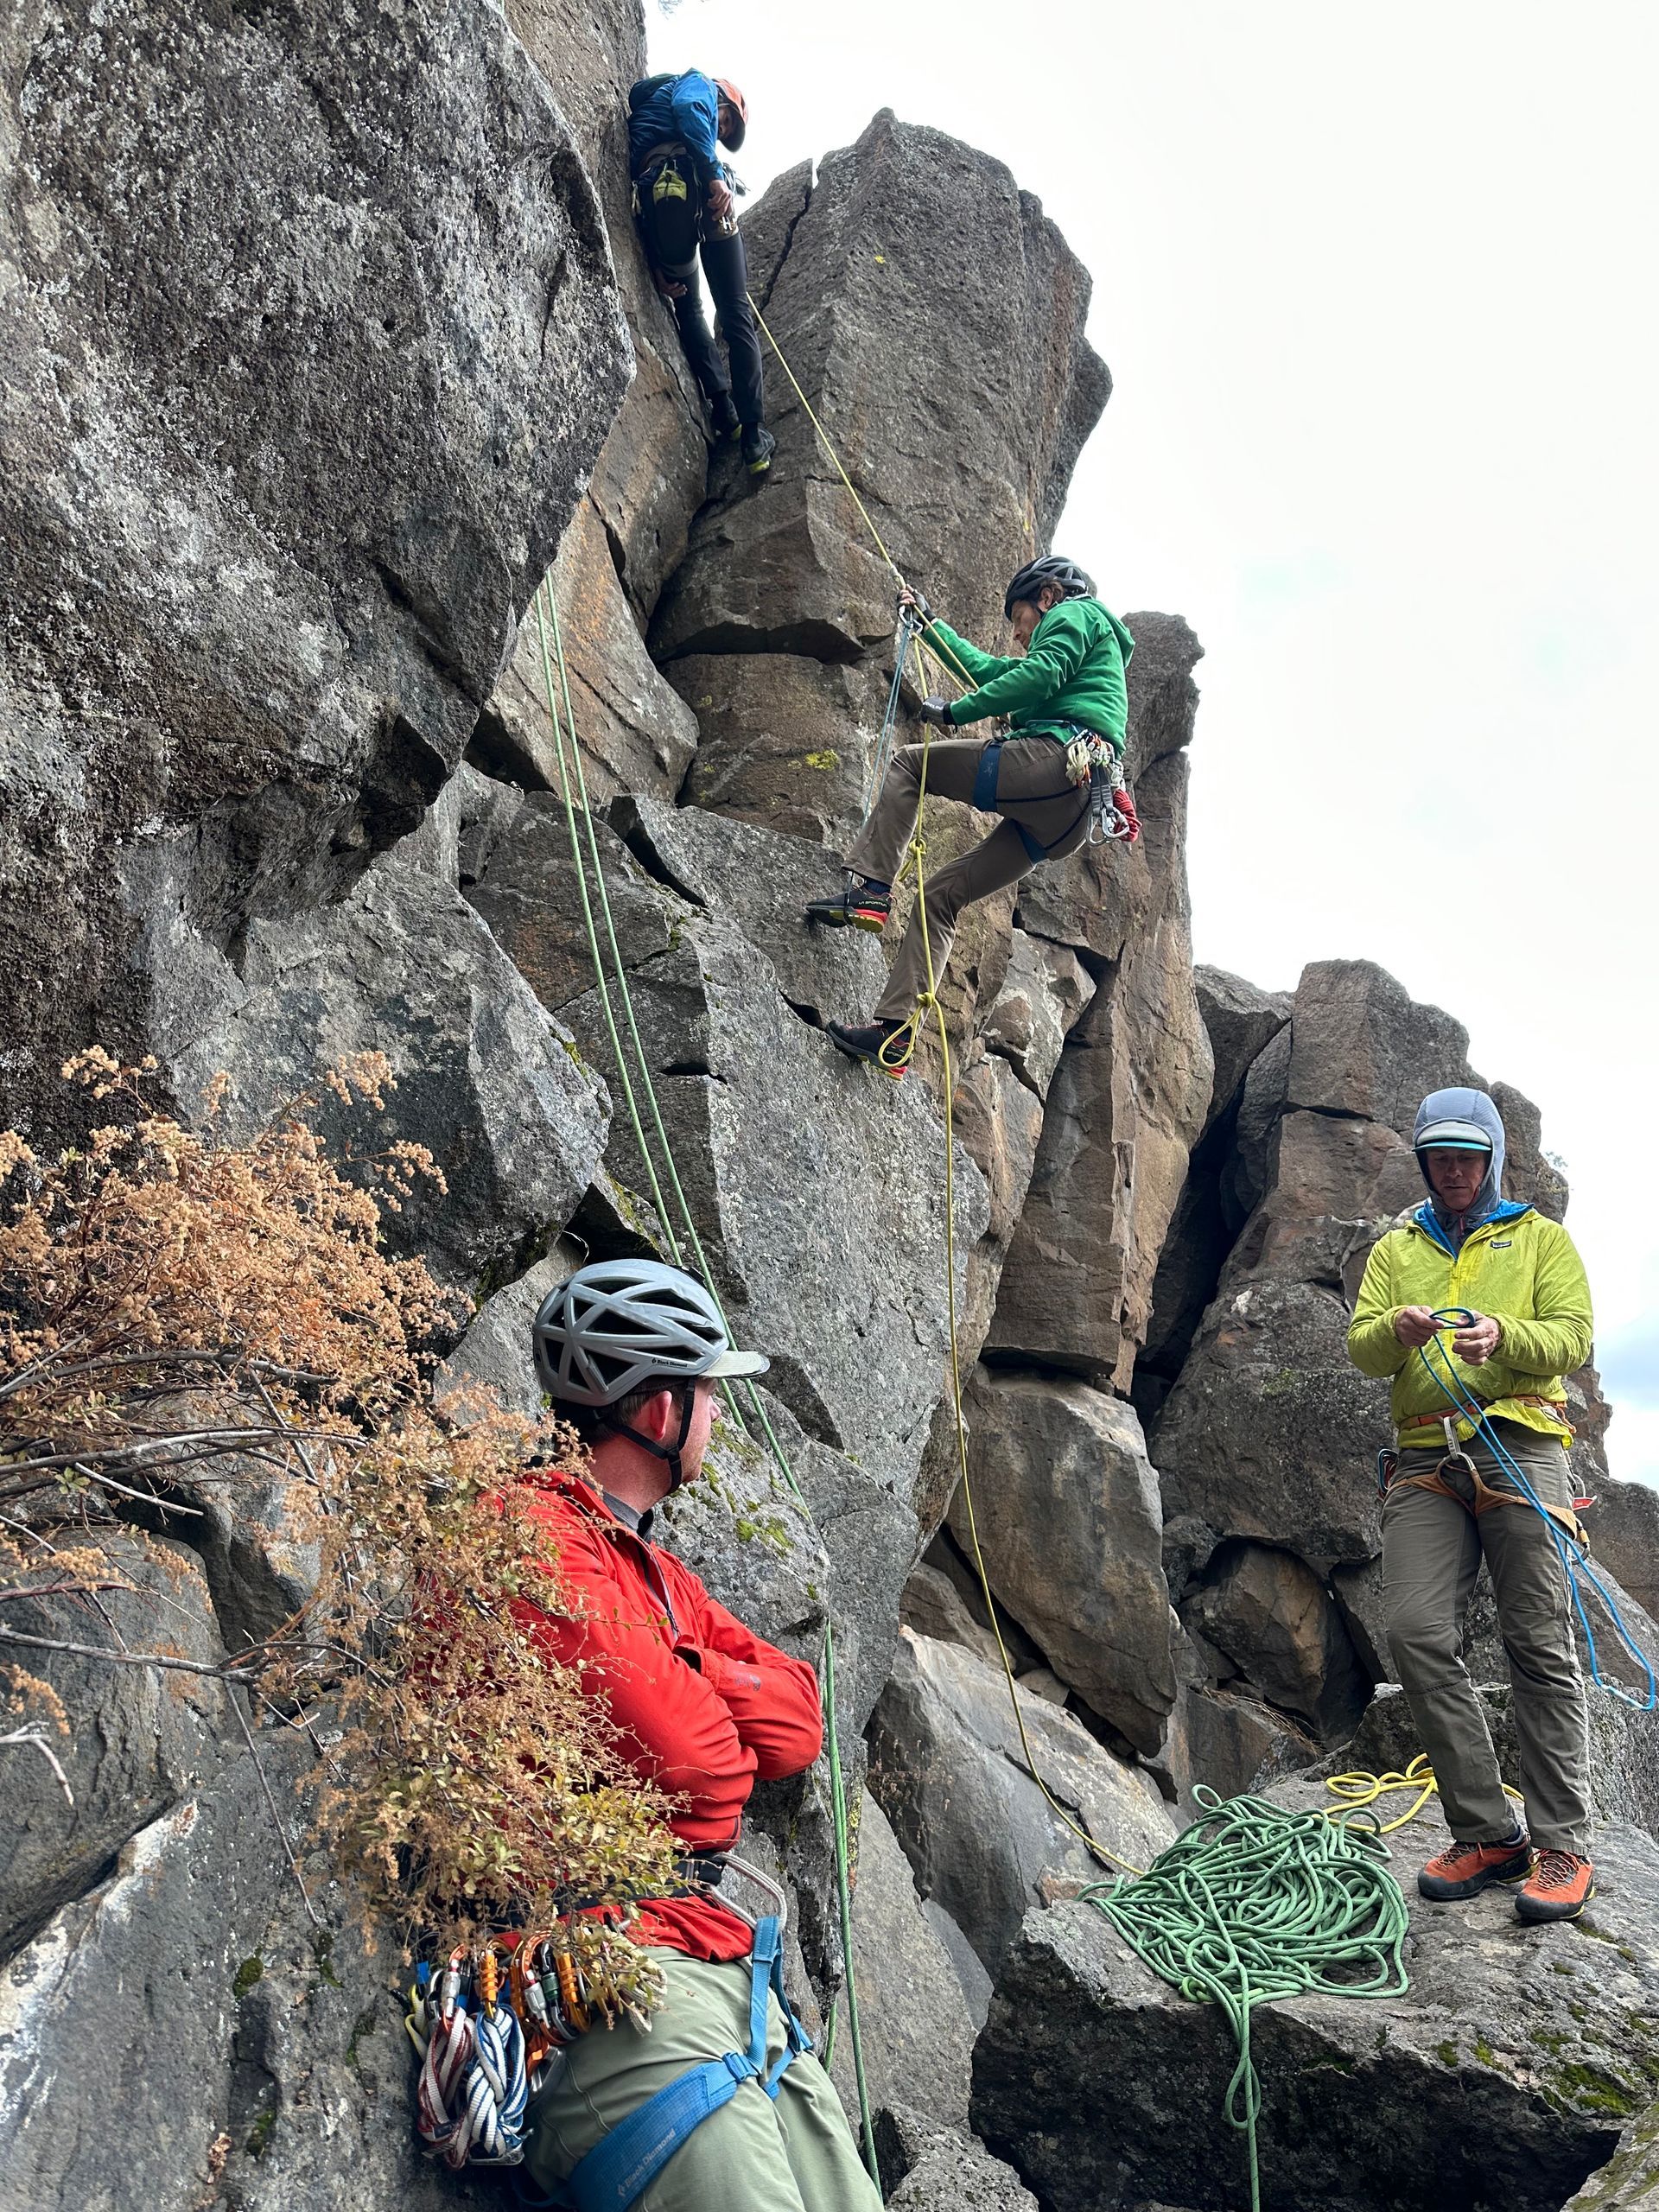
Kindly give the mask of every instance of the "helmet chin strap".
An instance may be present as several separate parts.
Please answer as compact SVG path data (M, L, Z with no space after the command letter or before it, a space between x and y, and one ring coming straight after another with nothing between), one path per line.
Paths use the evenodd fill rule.
M623 1422L605 1417L603 1425L613 1433L626 1437L667 1464L670 1476L668 1495L672 1495L682 1486L684 1478L681 1456L688 1442L695 1411L695 1382L681 1386L681 1417L677 1438L671 1446L658 1443Z

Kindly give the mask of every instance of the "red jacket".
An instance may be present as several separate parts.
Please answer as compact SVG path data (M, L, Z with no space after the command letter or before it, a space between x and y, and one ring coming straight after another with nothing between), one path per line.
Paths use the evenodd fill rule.
M670 1825L691 1853L721 1851L735 1846L753 1782L798 1774L819 1756L823 1723L814 1669L758 1637L715 1600L689 1567L626 1527L588 1484L555 1471L528 1470L524 1495L528 1512L547 1531L561 1580L581 1611L580 1618L547 1612L522 1599L512 1609L553 1657L581 1669L585 1682L604 1695L632 1768L682 1801ZM704 1898L653 1901L639 1909L635 1937L716 1961L747 1956L751 1932L736 1916Z

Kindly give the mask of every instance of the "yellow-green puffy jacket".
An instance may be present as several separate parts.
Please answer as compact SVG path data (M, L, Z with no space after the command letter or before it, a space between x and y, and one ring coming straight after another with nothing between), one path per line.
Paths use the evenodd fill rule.
M1466 1307L1499 1320L1503 1336L1497 1353L1482 1367L1468 1367L1452 1355L1448 1334L1427 1356L1438 1369L1442 1350L1462 1388L1491 1414L1569 1440L1562 1378L1589 1357L1593 1332L1591 1297L1582 1262L1567 1230L1532 1209L1506 1205L1495 1218L1472 1231L1454 1255L1442 1240L1427 1206L1383 1236L1369 1257L1347 1339L1349 1356L1370 1376L1392 1376L1391 1411L1402 1446L1445 1447L1439 1425L1411 1425L1415 1416L1447 1414L1452 1410L1417 1351L1402 1344L1394 1334L1395 1318L1404 1306ZM1471 1422L1459 1419L1456 1433L1465 1442L1473 1432Z

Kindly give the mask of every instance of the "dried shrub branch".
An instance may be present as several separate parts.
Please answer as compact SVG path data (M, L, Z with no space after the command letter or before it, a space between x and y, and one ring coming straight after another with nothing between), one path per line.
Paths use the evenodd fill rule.
M569 1432L474 1406L461 1421L431 1396L433 1352L461 1318L420 1262L386 1254L381 1217L437 1170L420 1148L400 1143L336 1166L312 1127L316 1099L300 1098L251 1137L230 1135L221 1081L194 1129L152 1106L149 1065L125 1069L96 1049L65 1066L109 1115L80 1149L41 1160L14 1131L0 1135L0 1645L216 1676L273 1717L308 1728L326 1766L315 1814L378 1910L447 1943L504 1923L546 1927L577 1903L628 1902L674 1885L666 1802L628 1775L603 1703L536 1648L510 1608L520 1594L557 1605L556 1563L513 1501L517 1473L531 1456L573 1463L580 1449ZM312 1594L273 1635L209 1663L154 1635L141 1652L90 1640L99 1594L136 1590L98 1540L99 1525L152 1526L188 1543L213 1506L260 1520L312 1563ZM650 2004L650 1969L613 1927L584 1920L575 1940L601 2003ZM62 1704L44 1677L10 1665L0 1681L13 1725L0 1747L43 1751L69 1789L46 1737L69 1732ZM391 1076L384 1059L365 1054L330 1071L327 1086L340 1101L378 1109Z

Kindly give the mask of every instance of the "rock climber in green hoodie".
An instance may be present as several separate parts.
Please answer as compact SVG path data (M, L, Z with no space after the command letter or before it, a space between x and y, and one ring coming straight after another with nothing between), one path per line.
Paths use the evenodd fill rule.
M1127 716L1126 671L1135 642L1124 625L1102 604L1088 575L1072 562L1051 554L1022 567L1008 584L1004 609L1021 652L1012 658L987 653L937 620L930 620L920 637L942 661L976 686L954 702L930 696L918 709L921 720L950 732L999 715L1010 717L1010 734L911 745L896 752L868 822L848 857L849 880L842 893L808 906L808 919L879 931L889 917L892 887L914 823L925 761L928 791L1004 817L980 845L928 876L925 899L927 944L915 912L870 1025L829 1024L828 1033L840 1049L900 1077L907 1067L918 1001L926 987L927 950L931 951L936 982L944 975L960 911L1017 880L1038 863L1074 852L1088 836L1092 797L1086 766L1079 784L1067 762L1083 760L1089 739L1104 740L1116 763L1122 760ZM1132 808L1121 792L1117 803L1128 835L1136 834ZM908 591L900 605L919 607Z

